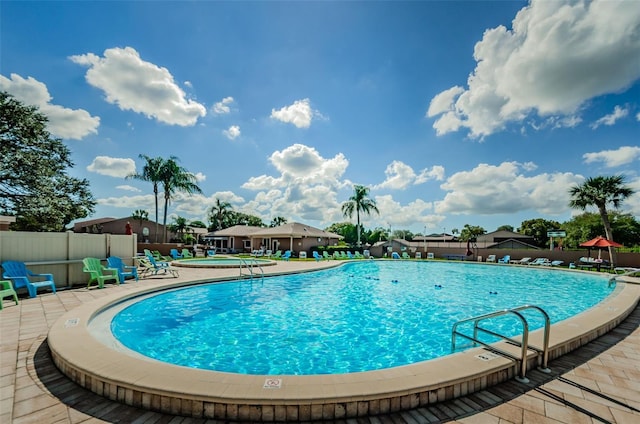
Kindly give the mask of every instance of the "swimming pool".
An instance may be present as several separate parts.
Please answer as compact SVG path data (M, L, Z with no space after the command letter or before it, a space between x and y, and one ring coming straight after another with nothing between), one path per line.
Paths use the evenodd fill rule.
M61 315L49 330L47 341L52 359L57 368L72 381L98 395L139 408L202 419L251 422L338 420L389 413L437 403L480 391L516 376L519 363L498 355L487 356L487 351L479 347L430 360L380 370L342 374L304 375L252 375L205 370L170 364L145 357L108 340L100 339L101 331L96 332L94 324L110 312L114 314L125 305L160 292L214 280L222 283L229 278L226 270L209 270L185 269L177 279L147 280L111 288L90 302L86 302ZM618 281L612 294L585 312L552 325L549 347L550 366L553 371L553 360L611 331L635 309L640 299L640 278L636 284ZM292 261L265 268L265 274L295 273L338 266L341 261ZM539 346L543 337L540 330L529 334L529 343ZM526 362L529 369L535 368L540 357L529 351ZM583 271L562 271L544 268L538 272L588 274ZM477 265L459 262L460 272ZM507 270L525 268L517 266L492 265ZM388 276L403 284L397 274ZM498 346L509 349L507 343L499 342ZM408 265L410 261L398 261L400 265ZM606 276L599 276L606 285Z
M194 268L232 268L249 267L260 266L258 267L269 266L273 266L277 264L277 261L266 259L246 258L224 257L212 257L208 258L198 258L175 261L171 264L179 267Z
M385 369L437 358L451 353L451 329L455 322L470 317L527 304L536 305L544 309L555 323L582 312L601 301L613 291L602 277L566 272L551 272L545 269L468 264L464 266L442 262L361 261L321 272L273 277L267 279L202 285L165 292L128 305L111 320L111 331L124 346L151 358L187 367L245 374L296 375L349 373ZM500 333L516 337L521 331L521 323L512 316L491 320L490 325ZM535 313L527 315L531 330L543 326L542 316ZM486 342L497 341L487 337Z

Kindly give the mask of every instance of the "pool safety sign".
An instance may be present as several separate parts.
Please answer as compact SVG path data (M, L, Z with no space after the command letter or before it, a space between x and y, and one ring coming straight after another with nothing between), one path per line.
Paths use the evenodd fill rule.
M267 378L264 383L263 388L268 389L280 389L282 385L282 379L278 378Z

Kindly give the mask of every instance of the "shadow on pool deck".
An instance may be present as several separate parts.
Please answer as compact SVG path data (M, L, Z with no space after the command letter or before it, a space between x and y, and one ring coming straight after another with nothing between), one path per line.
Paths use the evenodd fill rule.
M640 306L636 306L633 312L614 330L578 349L551 362L552 374L529 371L530 383L524 384L512 380L460 398L404 412L346 420L341 422L374 423L420 423L443 422L485 423L538 421L567 423L582 422L640 422L640 394L639 390L640 368ZM160 423L169 422L218 423L223 421L179 417L136 408L105 399L73 383L53 365L46 339L41 337L32 344L27 360L27 369L36 385L56 398L59 404L52 399L49 406L43 405L32 413L21 416L17 422L81 422L88 419L93 422ZM66 407L64 411L53 406ZM610 383L606 385L608 375Z

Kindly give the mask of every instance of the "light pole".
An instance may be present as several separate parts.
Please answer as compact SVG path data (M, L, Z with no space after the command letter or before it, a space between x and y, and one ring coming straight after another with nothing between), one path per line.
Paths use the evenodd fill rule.
M426 225L424 226L423 239L423 246L425 255L426 257Z
M446 242L446 227L443 227L443 243Z

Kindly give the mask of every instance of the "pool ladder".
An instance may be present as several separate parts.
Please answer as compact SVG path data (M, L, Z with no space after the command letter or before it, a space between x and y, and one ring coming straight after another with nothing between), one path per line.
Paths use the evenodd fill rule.
M533 305L525 305L518 307L499 311L461 320L455 323L452 328L452 354L456 348L456 335L473 342L474 345L479 344L488 348L489 350L516 361L520 361L520 367L519 374L515 379L526 384L530 381L526 378L527 364L527 351L532 350L538 353L538 369L543 372L549 373L548 362L548 352L550 325L549 315L540 307ZM514 315L521 321L522 327L522 333L521 340L519 341L485 328L479 326L479 323L484 320L509 314ZM529 345L528 341L529 335L529 326L527 320L520 312L527 309L533 309L538 311L543 315L545 322L542 348ZM520 358L506 351L479 340L478 335L479 332L497 337L507 341L521 348ZM457 327L462 323L474 322L474 326L473 337L457 331Z
M240 257L240 268L239 273L240 271L239 279L248 278L252 280L255 277L254 268L258 268L260 272L259 276L263 282L264 276L264 272L261 265L257 262L255 258L252 258L247 261L246 259ZM247 269L248 273L247 274L243 273L243 267Z

